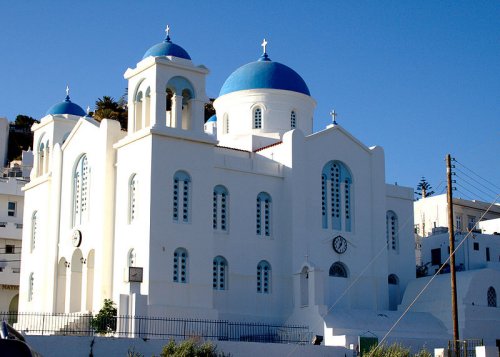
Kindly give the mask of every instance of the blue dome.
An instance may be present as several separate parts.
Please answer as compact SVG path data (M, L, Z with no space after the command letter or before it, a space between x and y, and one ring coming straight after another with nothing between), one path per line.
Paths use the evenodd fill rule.
M293 91L307 95L311 95L305 82L299 74L289 67L280 63L271 61L265 53L258 61L252 62L242 66L235 71L227 78L220 91L220 96L236 91L254 89L276 89Z
M167 36L164 41L153 46L147 50L142 59L144 59L150 56L156 57L163 56L172 56L189 60L191 60L191 58L187 52L180 46L172 43L169 36Z
M70 101L69 95L67 95L64 101L56 104L49 108L47 112L46 111L46 115L49 115L67 114L79 116L85 116L86 112L78 105Z
M207 123L210 122L216 122L217 120L217 118L215 114L211 116L207 121Z

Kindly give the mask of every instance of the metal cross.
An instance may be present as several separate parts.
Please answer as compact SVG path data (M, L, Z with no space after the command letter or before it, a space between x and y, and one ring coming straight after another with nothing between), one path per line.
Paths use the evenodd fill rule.
M334 125L337 125L336 118L338 114L334 111L336 110L332 110L330 113L330 114L332 117L332 121Z
M169 25L167 25L165 31L167 36L169 36L169 33L170 29Z
M262 44L261 45L263 48L263 53L266 54L266 47L268 43L264 37Z
M87 115L90 115L90 106L87 106L87 110L85 111L87 111Z
M66 95L69 96L69 85L67 85L66 90Z

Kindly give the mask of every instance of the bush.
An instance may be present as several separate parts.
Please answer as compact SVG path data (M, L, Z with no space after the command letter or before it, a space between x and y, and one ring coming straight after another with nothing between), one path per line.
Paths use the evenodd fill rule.
M389 346L385 345L377 346L372 347L366 356L373 357L408 357L412 356L417 357L432 357L432 354L423 347L420 351L413 355L410 353L410 349L399 344L396 343Z
M110 299L105 299L103 306L97 315L92 319L91 324L92 328L94 328L95 332L100 334L104 334L116 331L117 321L116 314L117 316L117 310L114 302Z
M163 347L160 357L224 357L230 355L226 355L222 352L218 352L216 346L211 342L207 342L201 343L197 340L193 339L185 340L178 344L174 340L170 340L168 344Z

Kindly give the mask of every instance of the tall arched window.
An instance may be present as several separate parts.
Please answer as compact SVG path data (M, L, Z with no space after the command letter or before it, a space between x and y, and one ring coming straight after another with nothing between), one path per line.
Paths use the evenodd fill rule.
M174 251L173 268L173 281L179 283L188 283L188 255L187 251L183 248L179 248Z
M34 274L33 272L29 274L28 289L28 301L32 301L33 300L34 286Z
M218 185L214 187L213 196L213 229L215 230L228 231L228 212L229 214L228 206L229 202L227 189L223 185Z
M386 227L387 245L388 249L396 251L398 250L398 218L395 212L391 211L387 211L386 216Z
M269 263L264 260L260 262L259 263L257 267L257 293L268 294L271 292L271 267Z
M291 111L290 120L290 125L291 129L297 128L296 127L296 113L295 111Z
M342 230L350 232L352 229L353 214L352 199L352 177L350 171L345 164L339 161L330 161L323 167L321 179L322 198L322 225L325 229L330 227L334 230Z
M31 224L31 250L32 252L35 248L36 241L37 235L38 226L37 211L34 211L32 215Z
M268 193L264 192L260 192L257 197L256 208L256 234L261 236L265 236L267 237L271 236L271 206L272 202L271 197Z
M254 109L253 114L253 125L254 129L261 129L262 127L262 109L259 107L258 107Z
M497 307L497 297L495 289L491 286L488 288L487 295L487 299L488 307Z
M44 173L45 157L45 145L43 141L44 140L44 136L43 134L38 147L38 160L37 175L39 176L43 174Z
M130 179L129 182L129 199L128 206L129 223L131 223L135 220L137 212L136 210L137 198L137 191L138 179L136 174L133 174Z
M142 128L142 124L143 100L143 94L142 92L138 92L135 98L135 129L136 131L141 129Z
M90 169L88 164L87 155L83 155L79 160L74 170L73 179L73 226L75 226L84 223L87 217L89 194L89 175Z
M227 283L228 265L227 260L221 256L216 256L213 261L213 290L227 290Z
M334 277L348 278L348 273L347 268L342 262L336 262L332 264L329 270L329 276Z
M177 222L183 222L187 223L190 219L190 193L191 179L188 173L181 171L177 171L174 176L173 191L173 220Z

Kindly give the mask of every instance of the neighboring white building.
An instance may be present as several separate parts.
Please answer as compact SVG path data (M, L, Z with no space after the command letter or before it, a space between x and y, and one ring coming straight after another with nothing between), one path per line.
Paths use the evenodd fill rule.
M29 174L31 167L33 158L31 150L27 152L23 151L22 157L22 161L14 161L10 163L9 167L3 168L0 172L0 312L10 312L17 311L18 307L19 280L20 274L20 263L22 247L23 211L24 203L24 193L21 188L29 181ZM1 143L4 138L0 138Z
M456 250L455 257L459 335L461 339L480 338L488 345L500 344L500 289L500 235L494 233L500 231L500 213L500 206L482 202L453 199L455 238L454 242ZM444 265L441 275L437 276L412 307L412 311L430 313L437 318L445 325L448 332L452 333L451 306L450 269L448 259L450 254L449 243L447 205L446 194L422 199L415 202L415 222L416 256L419 275L426 275L409 284L402 302L398 309L403 310L408 307L441 266ZM426 229L431 225L431 230Z
M424 198L415 201L414 209L415 233L421 237L426 237L431 234L437 227L437 233L441 227L448 227L448 210L447 195L443 194ZM495 204L490 207L490 203L483 202L475 200L467 200L459 198L453 198L454 224L454 230L458 232L465 232L473 228L479 222L493 219L500 218L500 205Z
M214 105L218 114L208 124L204 121L206 67L194 64L187 52L168 38L148 50L137 66L124 72L128 83L128 132L121 131L117 120L95 121L68 98L50 108L39 124L33 125L35 161L30 183L25 186L25 207L20 297L20 312L69 312L98 311L106 297L117 301L120 314L203 318L305 324L332 345L335 335L344 335L343 344L350 344L367 328L337 325L337 314L377 316L379 311L396 310L408 283L415 278L413 239L413 190L386 184L383 148L365 146L340 125L334 124L319 132L313 133L313 114L316 103L303 79L289 67L271 60L265 52L259 60L240 67L227 79ZM448 336L438 321L425 313L414 321L427 321L435 338ZM384 334L389 323L377 324L374 318L373 330ZM414 336L415 330L405 329L394 334ZM387 321L397 321L396 312L390 313Z

